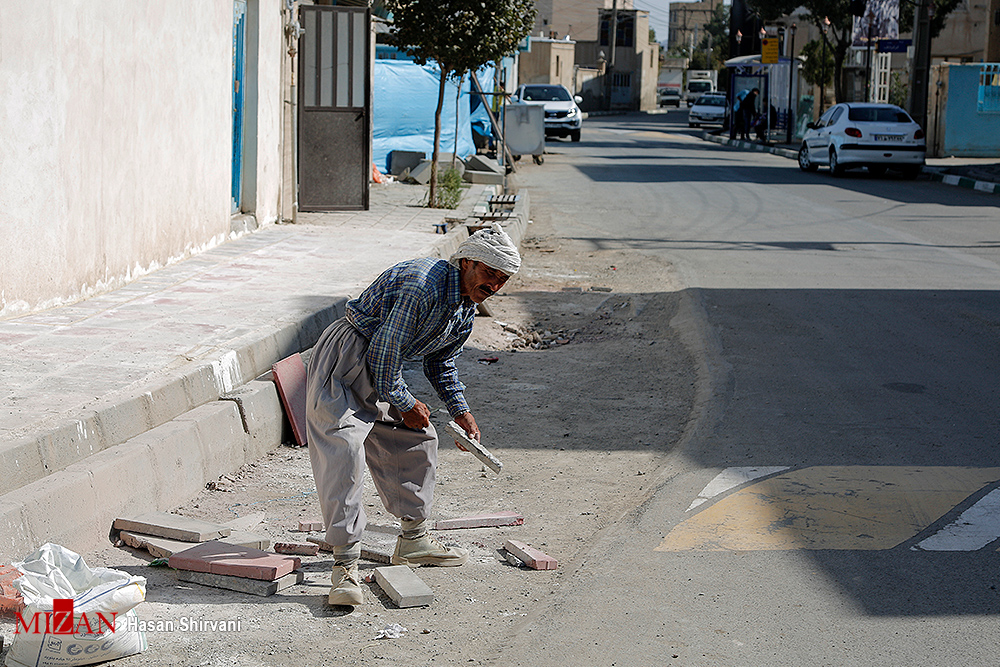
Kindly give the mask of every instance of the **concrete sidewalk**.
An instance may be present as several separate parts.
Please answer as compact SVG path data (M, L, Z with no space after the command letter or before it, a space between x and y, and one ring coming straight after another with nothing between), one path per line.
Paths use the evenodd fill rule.
M0 563L22 557L49 540L83 553L105 540L114 517L176 506L201 490L206 483L255 459L281 443L282 410L272 381L255 381L280 359L311 347L324 328L341 314L345 303L390 264L418 256L448 256L469 233L460 225L445 234L435 233L455 212L420 207L427 188L400 184L373 185L369 212L300 214L298 224L273 226L231 241L143 277L122 288L78 303L0 322L0 354L5 359L0 434ZM493 193L494 186L473 185L465 194L462 217ZM528 219L526 210L506 228L518 243Z
M1000 194L1000 161L996 158L972 158L948 157L946 158L926 158L922 173L929 179L951 185L972 189L989 194ZM763 144L758 142L738 139L729 139L726 135L714 134L706 131L702 133L702 138L707 141L744 150L766 152L797 160L798 147L785 144Z

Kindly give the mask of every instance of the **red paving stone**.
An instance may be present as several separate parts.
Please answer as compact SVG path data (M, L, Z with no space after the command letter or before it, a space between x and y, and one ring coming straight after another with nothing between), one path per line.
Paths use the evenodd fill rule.
M304 447L307 443L306 426L306 370L300 354L296 353L272 365L272 370L279 394L287 416L292 427L297 444Z
M440 520L435 523L435 529L442 530L487 527L494 527L518 525L523 525L524 521L524 517L512 511L504 511L496 513L472 516L452 519Z
M522 542L511 540L507 540L505 544L505 549L527 565L527 566L537 570L553 570L557 569L557 561L543 552Z
M249 547L243 547L215 541L208 541L172 555L168 561L169 566L175 569L273 581L300 568L302 563L299 558L274 554Z
M22 575L20 571L8 565L0 566L0 615L13 615L14 613L23 611L25 605L20 592L13 586L11 582Z

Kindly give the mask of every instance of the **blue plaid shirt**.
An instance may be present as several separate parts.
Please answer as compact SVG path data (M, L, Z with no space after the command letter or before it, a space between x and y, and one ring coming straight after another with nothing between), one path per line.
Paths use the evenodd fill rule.
M403 380L401 369L403 360L423 360L424 373L453 417L470 410L463 394L465 386L459 381L455 361L472 330L477 305L460 295L460 271L443 259L426 258L402 262L388 269L357 298L350 301L346 308L346 318L370 342L365 359L379 397L404 412L413 408L416 401Z

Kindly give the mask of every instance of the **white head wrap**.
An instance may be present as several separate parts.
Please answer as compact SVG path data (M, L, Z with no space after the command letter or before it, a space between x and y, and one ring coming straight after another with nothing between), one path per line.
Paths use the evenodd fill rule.
M481 262L508 275L514 275L519 270L521 259L517 249L512 240L499 224L494 222L490 228L481 229L473 234L461 244L454 254L449 258L449 262L456 267L460 267L460 259L465 258Z

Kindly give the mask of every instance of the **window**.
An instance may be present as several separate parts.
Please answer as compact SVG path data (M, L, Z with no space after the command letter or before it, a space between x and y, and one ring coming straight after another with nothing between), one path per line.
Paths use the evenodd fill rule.
M902 109L889 107L850 107L848 114L848 120L852 121L861 122L898 123L907 123L912 122L910 118Z
M1000 64L993 63L981 65L980 80L978 92L977 109L978 113L1000 113Z
M632 15L619 12L617 16L617 26L616 47L634 47L635 43L635 35L634 16ZM601 16L599 40L601 46L610 46L609 33L610 35L611 12L604 11Z

